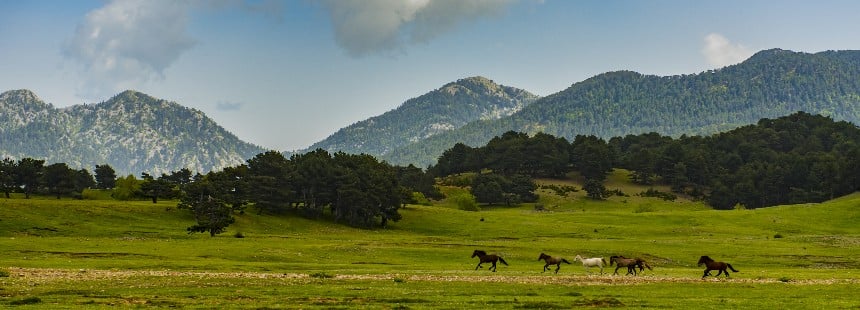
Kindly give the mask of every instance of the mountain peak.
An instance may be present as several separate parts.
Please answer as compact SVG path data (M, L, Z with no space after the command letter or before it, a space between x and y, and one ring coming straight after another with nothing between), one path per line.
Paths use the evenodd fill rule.
M0 95L0 100L6 101L9 100L14 100L19 102L28 103L44 103L36 94L31 91L27 89L20 89L18 90L12 90L4 92Z
M795 52L790 50L786 50L777 48L772 48L774 49L769 49L760 51L754 54L745 61L746 62L768 61L776 57L782 57L794 55L801 55L807 53L799 52Z

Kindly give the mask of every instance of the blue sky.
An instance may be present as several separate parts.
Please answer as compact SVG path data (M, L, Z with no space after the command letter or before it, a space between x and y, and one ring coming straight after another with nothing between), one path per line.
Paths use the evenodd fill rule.
M761 49L778 48L807 52L860 49L860 1L685 1L447 0L331 0L309 1L248 0L178 1L169 0L63 1L0 1L0 90L29 89L56 107L103 101L128 88L198 109L244 140L274 150L302 149L353 123L391 110L406 101L457 79L479 75L541 95L553 94L592 76L613 70L628 70L657 75L691 74L740 62Z

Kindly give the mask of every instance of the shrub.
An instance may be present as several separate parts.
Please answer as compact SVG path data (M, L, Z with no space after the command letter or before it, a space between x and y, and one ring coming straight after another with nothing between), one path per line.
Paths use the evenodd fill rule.
M0 277L10 277L10 272L8 270L0 269Z
M654 206L650 204L640 204L634 211L634 213L641 213L650 212L654 212L655 210Z
M423 193L419 192L413 192L412 195L412 199L415 204L427 206L431 206L432 204L429 199L427 199L425 195Z
M245 238L244 234L241 232L236 232L234 235L235 238Z
M653 189L649 189L645 191L644 191L639 194L639 196L646 197L653 197L660 198L667 201L674 201L678 198L675 194L663 192Z
M467 211L481 211L474 196L468 193L462 193L449 198L451 202L453 202L459 209Z

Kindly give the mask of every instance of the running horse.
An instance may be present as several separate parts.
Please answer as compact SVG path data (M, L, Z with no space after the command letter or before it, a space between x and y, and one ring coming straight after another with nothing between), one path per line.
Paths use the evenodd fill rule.
M503 258L497 255L493 254L488 255L485 251L479 250L474 250L473 254L472 254L471 258L478 257L479 261L475 269L482 268L482 263L492 263L492 265L489 269L496 273L497 264L496 266L497 260L507 266L509 265Z
M600 273L603 274L603 269L605 264L606 266L606 261L602 257L592 258L584 258L579 255L576 255L575 259L574 257L574 263L578 260L582 262L583 266L587 272L590 272L588 268L593 267L599 267L600 269Z
M706 269L705 269L703 274L702 279L710 275L710 270L718 270L718 274L714 277L718 277L719 275L724 273L727 279L729 277L729 273L727 269L729 269L735 272L740 272L734 269L729 263L715 261L708 256L701 256L697 263L697 266L705 265Z
M572 264L570 262L563 258L558 257L558 258L547 255L545 253L541 253L538 259L538 261L540 260L544 260L546 264L545 265L543 269L543 273L544 272L548 270L550 265L556 265L557 267L555 271L556 275L557 274L560 268L560 264L563 262L568 264Z
M638 267L640 271L644 271L646 267L650 270L654 269L644 260L640 258L627 258L623 256L610 256L610 267L613 263L617 266L614 272L614 275L618 275L618 270L622 267L627 267L629 271L625 274L634 275L635 277L638 273L636 271L636 267Z

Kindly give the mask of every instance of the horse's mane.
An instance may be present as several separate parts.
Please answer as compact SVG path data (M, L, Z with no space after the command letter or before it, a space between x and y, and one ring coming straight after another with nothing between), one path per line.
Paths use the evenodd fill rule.
M712 262L715 261L708 256L701 256L698 262L699 264L708 262Z

